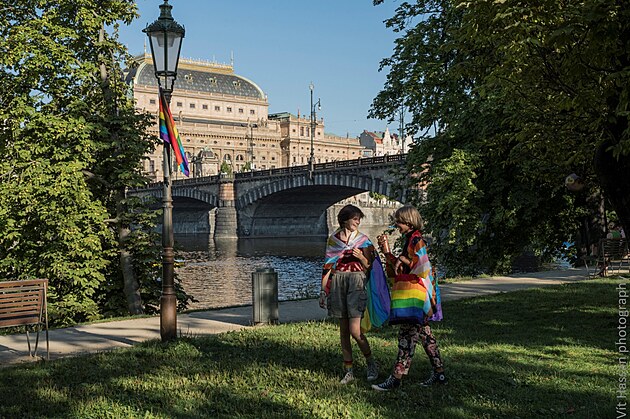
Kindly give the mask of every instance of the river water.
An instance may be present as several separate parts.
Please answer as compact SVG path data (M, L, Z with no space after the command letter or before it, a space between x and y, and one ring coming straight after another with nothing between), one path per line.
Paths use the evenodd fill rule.
M321 282L321 271L324 260L325 238L285 238L229 239L217 240L205 235L175 235L176 259L183 261L175 270L186 292L194 297L197 301L189 305L189 309L205 309L252 304L252 272L259 268L273 268L278 274L278 293L280 301L318 296ZM375 243L377 235L382 233L385 226L360 229Z

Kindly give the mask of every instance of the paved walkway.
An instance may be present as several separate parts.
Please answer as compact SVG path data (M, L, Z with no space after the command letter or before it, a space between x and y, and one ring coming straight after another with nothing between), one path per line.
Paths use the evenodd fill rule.
M149 317L136 319L99 323L52 330L49 331L50 349L50 359L54 359L81 354L105 351L121 347L128 347L145 340L159 339L160 317ZM578 281L587 279L586 271L582 269L570 269L500 277L483 278L440 286L443 301L451 300ZM232 308L211 310L178 315L178 329L182 335L196 336L219 333L251 327L253 316L252 306ZM279 322L285 323L325 319L327 311L320 309L317 298L307 300L279 302ZM28 354L26 334L0 335L0 367L34 360ZM37 355L45 355L45 334L40 334L40 346ZM31 343L35 339L31 333Z

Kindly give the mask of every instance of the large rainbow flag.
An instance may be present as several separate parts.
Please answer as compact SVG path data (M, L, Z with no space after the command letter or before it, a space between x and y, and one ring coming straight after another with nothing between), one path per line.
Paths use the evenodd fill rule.
M160 98L159 109L159 124L160 138L165 142L170 144L176 157L176 161L181 171L185 176L189 177L189 168L188 163L181 140L165 96L160 88L159 94Z

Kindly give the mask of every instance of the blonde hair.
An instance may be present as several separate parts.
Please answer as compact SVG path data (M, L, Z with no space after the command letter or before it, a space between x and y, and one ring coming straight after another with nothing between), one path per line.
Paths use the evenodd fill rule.
M405 205L405 206L398 208L394 214L394 221L400 223L405 224L412 228L419 230L423 229L423 221L417 209L410 205Z

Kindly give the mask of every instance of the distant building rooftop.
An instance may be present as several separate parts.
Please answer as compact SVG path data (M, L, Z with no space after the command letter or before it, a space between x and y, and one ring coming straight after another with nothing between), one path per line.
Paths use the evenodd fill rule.
M187 59L180 59L175 87L179 89L237 96L266 100L266 96L260 87L253 82L241 76L234 74L233 67L229 65L206 61ZM144 54L134 58L139 62L139 66L129 72L127 76L127 82L141 85L158 87L152 63L152 58L150 54Z

